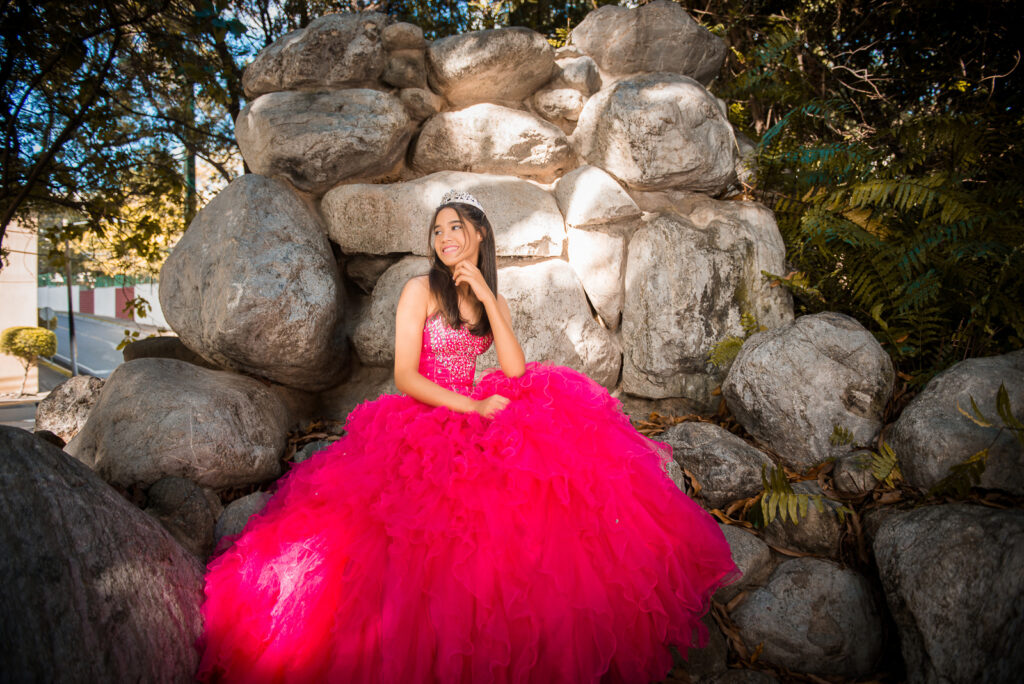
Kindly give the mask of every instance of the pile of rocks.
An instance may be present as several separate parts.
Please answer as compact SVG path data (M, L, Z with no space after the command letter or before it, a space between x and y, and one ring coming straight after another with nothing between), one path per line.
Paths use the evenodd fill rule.
M442 193L453 187L478 196L495 228L501 293L508 299L527 358L576 367L618 394L628 410L705 410L717 404L716 387L756 445L707 423L682 423L661 436L700 487L694 498L710 509L760 492L762 469L782 464L799 471L834 457L833 484L843 494L860 497L877 484L850 452L828 440L837 425L868 446L878 437L894 379L890 360L869 332L848 316L826 313L794 319L790 297L761 274L785 272L784 247L771 211L757 203L722 199L735 187L739 148L722 103L705 89L721 66L726 46L674 4L659 0L635 9L607 6L590 13L558 51L533 31L517 28L475 32L427 42L419 28L370 13L326 16L268 46L244 72L248 104L236 120L236 138L250 169L200 211L161 273L161 308L180 339L137 342L105 384L74 379L41 406L36 424L67 441L67 454L5 431L2 447L23 460L2 458L4 512L18 511L0 582L27 568L53 586L68 581L58 560L72 553L87 570L68 600L137 612L153 626L152 642L112 650L109 673L143 680L150 665L170 679L189 679L195 660L163 645L167 639L189 644L198 635L199 565L219 537L236 532L268 498L263 490L221 507L222 493L268 486L279 474L288 430L314 418L341 420L359 402L391 390L395 303L404 282L427 269L429 219ZM723 528L745 577L719 595L747 648L763 644L762 662L819 676L862 677L874 672L895 629L911 681L998 679L1024 663L1010 641L1024 601L1010 548L1021 536L1022 513L943 505L880 517L871 528L879 580L838 564L842 527L833 501L795 526L777 520L759 535L732 525ZM1013 388L1012 405L1024 406L1024 351L1006 357L966 361L936 379L882 435L897 449L909 484L927 489L956 462L994 440L984 486L1024 493L1024 456L1013 438L972 423L955 410L971 394L989 413L1000 381ZM752 314L766 330L748 339L727 374L706 361L713 344L742 332L742 314ZM695 653L688 670L694 680L727 682L725 638L714 628L710 648ZM136 497L148 515L125 503L134 549L117 550L123 529L93 508L120 514L104 481ZM995 601L978 587L1000 591L980 632L942 626L970 620L977 600ZM54 518L30 514L45 479L48 499L65 502ZM75 637L88 641L121 616L101 613ZM70 608L41 602L40 633ZM48 672L43 664L23 659L0 662L4 671ZM1001 660L998 667L979 669L993 643ZM795 485L805 495L829 494L813 481ZM166 571L157 582L138 565L156 565ZM137 653L158 653L164 661L140 665ZM167 605L159 611L143 602L159 594ZM974 574L956 571L969 552ZM30 548L30 536L54 542ZM492 350L480 366L497 365Z

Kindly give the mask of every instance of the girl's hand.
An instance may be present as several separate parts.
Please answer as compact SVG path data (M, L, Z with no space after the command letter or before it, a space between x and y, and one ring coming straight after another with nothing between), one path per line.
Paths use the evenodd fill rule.
M494 297L481 272L474 264L464 260L455 265L453 272L453 278L456 285L468 284L473 293L480 302L485 304Z
M495 394L475 402L474 410L485 418L491 418L500 411L508 406L511 400L501 395Z

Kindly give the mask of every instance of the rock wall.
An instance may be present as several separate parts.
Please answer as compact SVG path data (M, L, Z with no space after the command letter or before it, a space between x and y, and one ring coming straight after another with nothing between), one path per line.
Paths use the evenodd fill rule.
M495 229L500 268L498 288L508 299L529 361L549 360L582 370L606 386L641 400L678 399L697 409L713 406L712 391L724 377L705 360L712 344L741 332L740 315L750 313L771 328L793 321L792 304L783 288L769 289L760 271L784 271L784 247L770 211L756 203L718 200L736 186L737 142L722 105L706 88L722 64L726 46L673 3L655 2L634 10L610 7L592 13L574 31L570 46L555 50L542 36L526 28L495 28L426 42L420 29L371 12L325 16L269 46L246 68L244 82L250 101L235 121L240 150L253 173L239 178L201 211L162 270L161 306L185 345L215 365L328 398L355 391L341 386L368 377L358 367L387 367L392 363L394 302L402 283L424 267L410 257L430 255L427 223L444 190L454 187L479 197Z
M674 447L673 480L705 508L733 511L761 491L766 470L780 464L801 472L835 458L793 491L809 498L826 497L795 525L779 518L755 533L738 524L723 528L743 577L715 597L733 624L724 634L777 671L845 679L868 677L884 659L904 659L909 681L1011 681L1022 660L1012 638L1020 629L1020 510L994 511L955 503L902 514L881 508L866 523L878 570L840 566L853 525L838 506L890 495L862 464L863 448L888 437L913 488L933 486L954 464L987 445L992 453L982 486L1019 496L1024 489L1024 449L1002 426L981 427L956 411L975 397L989 416L1001 381L1019 410L1024 352L958 364L932 382L887 430L882 423L895 379L890 358L869 332L848 316L827 312L796 319L786 290L769 286L761 271L785 272L785 248L770 209L729 198L741 160L723 105L706 88L721 66L726 46L674 4L659 0L635 9L607 6L591 13L558 51L527 28L480 31L428 42L419 28L370 13L324 16L266 48L244 72L248 104L235 122L239 145L250 169L201 211L163 268L160 304L181 342L129 346L125 363L102 385L57 391L47 425L79 461L144 504L150 518L123 524L149 535L136 554L205 555L267 501L266 487L280 472L289 429L318 417L341 421L360 402L393 391L395 307L404 282L426 271L430 249L427 221L448 188L471 192L482 202L495 230L499 290L508 300L527 359L573 366L615 392L632 412L662 406L677 414L718 406L716 387L754 445L708 422L683 422L657 437ZM728 670L723 632L713 628L709 648L693 651L686 670L693 682L775 681L766 675ZM182 625L166 624L151 637L191 644L198 601L192 560L176 560L169 572L185 575ZM764 329L746 342L729 370L708 365L707 352L723 338L744 334L740 316L750 313ZM152 659L168 679L189 678L195 653L169 648ZM5 575L47 560L17 539ZM146 680L145 667L114 649L116 671ZM57 520L51 527L87 538L101 534L81 521ZM35 625L57 624L62 606L36 605ZM49 455L78 487L82 468ZM311 442L287 453L296 462L323 445ZM87 642L107 624L96 620L78 629ZM117 540L96 549L105 564L119 552ZM859 446L841 446L830 439L838 426ZM107 599L91 587L73 587L89 601ZM38 447L8 440L0 448L27 452ZM137 598L177 591L158 583ZM8 492L37 477L24 471ZM85 661L81 671L100 672L101 663ZM480 367L497 365L491 350ZM41 647L26 640L22 655Z

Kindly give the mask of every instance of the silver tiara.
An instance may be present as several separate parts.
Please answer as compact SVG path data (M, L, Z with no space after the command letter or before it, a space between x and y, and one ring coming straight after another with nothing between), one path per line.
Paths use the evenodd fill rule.
M471 205L483 211L485 211L478 200L469 193L461 192L454 189L451 189L442 196L439 207L452 203L462 203Z

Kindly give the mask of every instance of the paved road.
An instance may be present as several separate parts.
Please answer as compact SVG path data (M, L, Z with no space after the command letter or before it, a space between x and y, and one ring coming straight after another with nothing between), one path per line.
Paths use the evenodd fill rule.
M139 330L139 326L127 321L114 321L86 316L75 315L76 358L80 374L87 374L105 378L123 361L122 352L115 348L123 338L125 329ZM70 366L68 319L67 313L57 313L58 325L56 332L58 341L57 360L66 367Z

